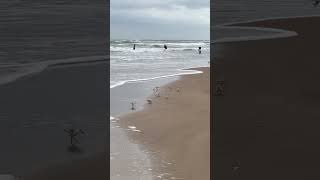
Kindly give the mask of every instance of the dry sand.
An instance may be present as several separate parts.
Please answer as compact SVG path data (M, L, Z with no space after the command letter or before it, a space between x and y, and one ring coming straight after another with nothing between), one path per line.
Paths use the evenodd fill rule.
M137 141L152 152L156 152L158 157L163 161L173 163L167 168L161 170L173 174L173 177L180 178L187 180L206 180L210 179L210 68L199 68L204 74L187 75L176 81L160 88L160 97L152 97L152 104L147 104L144 110L134 113L132 113L120 118L123 127L134 126L141 131L140 133L134 132L129 134ZM153 161L155 170L160 166L160 161Z
M300 35L293 37L243 42L237 42L216 44L214 48L223 49L218 58L224 58L223 69L225 84L225 96L217 98L213 101L214 110L213 115L213 139L214 145L213 178L226 180L231 179L257 179L262 180L291 179L320 179L320 147L319 143L320 137L319 129L320 125L320 82L319 35L318 28L320 24L320 18L296 18L292 19L270 20L243 25L270 27L295 31ZM240 173L240 162L241 164L241 176Z

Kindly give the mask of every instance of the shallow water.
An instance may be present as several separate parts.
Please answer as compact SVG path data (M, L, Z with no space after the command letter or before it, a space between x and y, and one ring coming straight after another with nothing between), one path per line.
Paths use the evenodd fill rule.
M212 16L212 25L216 25L228 23L236 23L234 22L253 20L265 18L271 18L293 16L301 16L316 15L320 15L319 7L315 7L312 5L313 1L309 0L262 0L258 1L254 0L219 0L213 2L211 6Z
M129 137L126 132L141 133L140 128L133 125L126 127L120 127L119 122L121 119L121 115L130 112L135 112L141 110L145 104L147 98L152 96L153 90L154 87L163 85L172 82L178 78L176 75L175 77L163 78L147 81L129 82L121 86L119 86L110 89L110 94L111 116L110 120L111 142L110 154L111 166L111 180L124 180L128 179L139 180L147 180L156 179L166 173L158 169L154 169L151 163L154 160L159 161L156 152L149 151ZM169 162L164 162L160 161L159 168L160 166L167 167ZM131 110L131 102L135 102L136 111ZM165 175L170 178L170 175Z
M316 7L312 6L313 0L262 0L258 1L254 0L220 0L218 1L214 1L211 5L211 9L212 15L211 20L212 30L211 37L214 41L224 38L237 38L246 36L259 35L265 36L268 35L273 35L273 33L265 31L258 30L258 31L238 29L228 30L222 30L217 26L224 24L237 23L245 21L250 21L262 19L285 17L307 16L320 15L320 6Z
M51 59L62 59L66 58L99 55L105 55L105 43L107 39L104 39L105 30L102 25L107 25L106 19L105 2L96 0L84 0L74 1L70 0L58 1L42 0L44 1L34 0L27 1L21 0L2 0L0 3L0 34L1 38L0 47L0 58L1 63L16 63L39 62Z
M76 58L71 61L83 61L87 59L91 61L98 59L97 56L104 56L108 55L106 43L109 41L105 35L107 24L107 14L105 2L97 0L82 0L76 1L70 0L58 1L42 0L44 1L34 0L27 1L21 0L1 0L0 5L0 84L11 82L28 75L42 71L52 64L70 61L70 58Z

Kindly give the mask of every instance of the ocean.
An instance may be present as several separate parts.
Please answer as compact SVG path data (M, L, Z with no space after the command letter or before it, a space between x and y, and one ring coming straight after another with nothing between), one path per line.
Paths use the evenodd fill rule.
M288 17L299 16L304 16L319 15L319 6L314 8L312 0L276 0L278 1L270 0L262 0L258 1L254 0L216 0L211 3L211 10L212 14L211 25L219 25L227 23L237 23L235 22L254 20L268 18Z
M145 149L139 144L134 143L131 139L127 137L127 131L133 131L139 134L139 129L133 126L125 128L119 126L119 116L124 114L130 112L130 104L133 100L137 105L137 109L142 108L148 96L152 95L152 88L163 85L176 79L179 75L200 73L199 71L187 69L191 68L209 66L210 56L210 40L112 40L110 43L110 106L111 147L110 151L111 169L111 179L114 180L120 179L149 180L161 177L172 177L168 173L153 169L151 161L158 160L156 154ZM171 163L161 160L161 166L165 167ZM198 51L198 47L201 47L201 55ZM167 50L163 49L166 44ZM132 49L135 43L135 50Z
M52 1L46 0L42 1L36 0L27 1L21 0L2 0L0 4L0 85L5 83L12 82L24 76L40 72L50 66L67 63L88 62L107 59L108 53L107 45L108 39L107 31L108 23L106 20L107 14L105 2L97 0L90 1L86 0L72 1L74 0Z
M157 78L170 76L194 73L196 71L185 70L189 68L208 66L210 57L210 40L112 40L110 43L110 87L112 88L123 84L127 82L139 81L155 79ZM198 53L198 47L201 47L201 54ZM167 44L168 49L166 50L162 47ZM136 44L136 49L133 51L133 45Z
M220 41L223 39L228 39L228 41L234 39L240 39L245 40L245 37L250 37L246 39L257 39L262 36L272 36L276 33L277 34L278 32L269 31L268 29L256 28L258 29L251 28L247 29L243 28L228 28L222 27L222 25L229 24L267 19L286 17L313 16L318 16L320 13L320 6L315 7L312 0L279 0L275 1L271 0L262 0L258 1L254 0L216 0L211 3L211 37L213 41Z
M0 2L0 34L1 39L0 46L0 84L11 82L19 78L33 73L40 72L49 66L56 63L67 62L106 60L108 56L108 45L106 32L108 23L104 17L107 16L104 5L105 2L97 0L88 2L87 0L75 1L70 0L60 1L41 1L35 0L31 1L15 0L13 1L5 0ZM182 73L173 67L177 65L178 69L188 67L192 63L195 65L199 64L187 60L186 64L181 63L179 56L184 54L189 55L188 58L192 59L195 54L192 50L196 51L197 46L202 45L204 54L208 52L205 48L209 49L208 41L151 41L153 40L140 41L110 40L111 71L110 78L112 87L129 80L149 78L148 73L152 78L175 73ZM212 17L211 21L212 31L211 36L213 40L217 40L227 38L236 38L251 35L267 35L274 32L259 30L259 31L240 29L221 28L220 25L230 23L267 18L272 18L292 16L307 16L320 14L319 7L314 7L311 0L285 0L273 1L265 0L261 1L247 0L225 0L211 2L211 7ZM123 77L123 72L128 70L126 64L135 66L138 61L133 58L141 60L146 70L151 70L153 75L149 72L140 73L131 71L129 76ZM161 55L163 43L167 43L169 48L167 53ZM160 59L173 59L176 64L166 63ZM136 51L130 51L134 42L138 45ZM156 56L159 60L150 61L153 57L151 56ZM169 69L155 68L160 65Z

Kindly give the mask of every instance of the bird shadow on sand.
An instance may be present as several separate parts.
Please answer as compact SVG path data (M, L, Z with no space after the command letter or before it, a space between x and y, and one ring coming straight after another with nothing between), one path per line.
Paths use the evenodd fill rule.
M79 154L84 152L84 150L82 148L75 145L71 145L67 147L67 151L73 153L79 153Z

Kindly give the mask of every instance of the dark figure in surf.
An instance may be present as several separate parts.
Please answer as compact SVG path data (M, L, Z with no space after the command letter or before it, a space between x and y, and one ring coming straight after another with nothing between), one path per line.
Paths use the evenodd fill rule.
M201 54L201 47L199 47L198 50L199 54Z
M315 7L319 5L320 1L320 0L314 0L313 3L314 8Z
M167 47L168 46L164 45L164 49L167 49Z
M71 146L74 146L74 140L77 144L78 143L80 142L75 138L79 133L84 134L86 133L84 131L80 129L76 131L77 130L71 129L65 129L63 130L69 134Z
M134 43L133 50L135 50L136 45Z
M136 103L135 102L131 102L131 107L132 105L131 110L136 110L135 105Z

